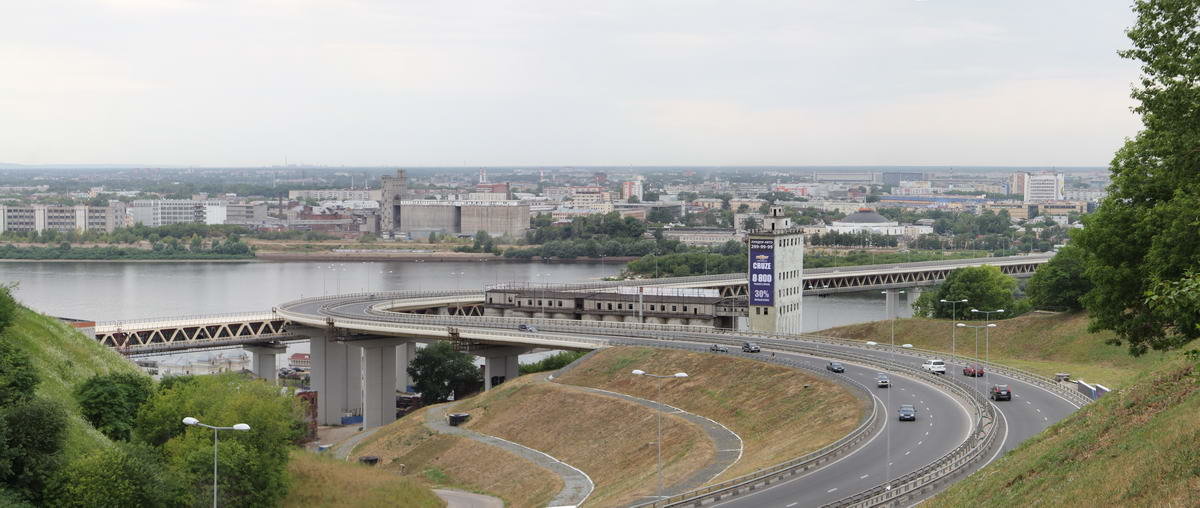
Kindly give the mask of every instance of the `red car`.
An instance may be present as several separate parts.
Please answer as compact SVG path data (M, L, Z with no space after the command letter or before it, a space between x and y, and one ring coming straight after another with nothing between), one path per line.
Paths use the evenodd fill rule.
M963 376L979 377L984 375L984 371L983 367L977 364L970 364L963 368Z

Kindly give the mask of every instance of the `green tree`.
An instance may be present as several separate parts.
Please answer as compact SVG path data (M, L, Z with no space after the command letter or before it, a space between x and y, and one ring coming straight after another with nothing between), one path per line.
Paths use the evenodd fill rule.
M37 505L42 505L47 483L60 468L62 461L61 452L66 439L68 413L57 403L41 398L31 398L0 408L0 437L4 438L0 445L0 483Z
M1141 62L1142 76L1132 95L1139 104L1133 109L1142 116L1143 129L1117 151L1110 166L1112 185L1097 211L1082 218L1086 226L1074 239L1088 256L1087 276L1095 286L1084 298L1092 331L1111 330L1116 334L1110 343L1127 343L1131 354L1140 355L1149 350L1172 350L1200 337L1200 329L1188 325L1200 312L1200 308L1165 305L1176 283L1200 266L1200 235L1195 234L1200 215L1200 119L1200 0L1137 0L1133 7L1137 19L1127 33L1133 45L1120 56Z
M7 329L15 318L18 309L18 305L15 299L12 295L13 286L7 285L0 285L0 333Z
M167 465L161 451L143 444L118 443L114 446L98 449L69 463L52 481L47 497L51 505L62 507L94 508L159 507L177 506L193 504L197 500L183 489L182 478Z
M951 301L967 299L969 308L985 310L1005 309L1004 313L992 314L992 319L1000 319L1012 317L1021 313L1024 306L1018 305L1014 295L1016 288L1016 280L1002 273L996 266L961 267L950 272L945 281L933 291L924 292L914 304L914 315L922 317L951 319L951 306L939 303L942 299ZM974 314L959 307L957 314L958 319L985 319L982 313Z
M212 486L213 434L207 429L181 425L181 417L192 416L208 424L225 426L246 422L252 429L247 432L226 432L221 435L218 460L220 471L220 504L227 506L275 506L286 495L288 484L286 468L289 450L304 434L301 404L295 397L284 394L273 384L249 380L234 373L195 377L159 390L143 405L135 420L134 439L155 446L161 446L171 467L181 474L188 493L202 499Z
M139 409L154 393L153 380L147 376L139 373L117 373L94 376L79 386L75 392L75 397L80 406L82 416L98 430L112 440L130 440L135 418Z
M457 398L462 396L461 390L466 384L475 383L482 379L480 371L474 364L473 358L466 353L455 351L451 343L446 341L440 341L417 351L407 370L414 381L415 388L421 393L423 401L428 404L447 401L452 394Z
M6 407L18 402L26 401L33 396L34 390L39 381L36 371L32 365L28 355L16 347L13 342L6 340L0 340L0 408Z
M1082 310L1081 298L1093 287L1085 274L1087 260L1085 251L1076 246L1067 244L1051 260L1038 268L1026 287L1026 293L1034 307L1045 308L1066 308L1072 310Z

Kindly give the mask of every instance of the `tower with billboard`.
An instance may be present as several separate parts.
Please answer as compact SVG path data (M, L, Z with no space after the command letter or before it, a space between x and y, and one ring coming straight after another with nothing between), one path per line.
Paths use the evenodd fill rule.
M749 313L750 328L754 331L773 333L801 333L802 327L803 267L804 241L801 229L794 227L781 206L771 206L760 228L752 231L748 234L749 248L748 277Z

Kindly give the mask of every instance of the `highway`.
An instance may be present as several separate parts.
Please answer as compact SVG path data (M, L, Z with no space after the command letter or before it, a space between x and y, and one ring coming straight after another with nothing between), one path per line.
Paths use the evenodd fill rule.
M894 386L888 389L874 387L877 369L843 361L847 368L842 380L862 385L884 405L885 427L865 445L827 466L770 487L725 500L717 504L742 507L761 506L821 506L880 484L936 461L968 438L972 424L972 417L962 402L917 378L889 374ZM1075 404L1060 396L1021 380L989 372L985 378L961 378L984 394L995 383L1008 384L1015 393L1014 400L995 403L1002 418L1002 444L989 461L1068 415L1077 408ZM544 330L538 336L567 338L582 335L593 340L602 333L611 344L665 346L706 351L710 338L756 341L764 347L763 355L772 354L795 361L799 366L817 371L823 370L827 362L820 357L774 349L775 345L796 344L796 340L769 339L735 332L681 333L673 341L639 336L638 330L614 330L589 327L587 322L576 322L571 332ZM379 321L388 320L370 309L387 299L349 302L298 302L287 309L291 312L304 314L323 320L329 317ZM882 362L897 362L918 368L924 359L906 350L869 348L838 344L814 343L828 351L864 355ZM904 402L918 407L918 421L899 422L895 412ZM961 376L962 365L948 362L948 376ZM460 326L474 328L488 327L464 318Z

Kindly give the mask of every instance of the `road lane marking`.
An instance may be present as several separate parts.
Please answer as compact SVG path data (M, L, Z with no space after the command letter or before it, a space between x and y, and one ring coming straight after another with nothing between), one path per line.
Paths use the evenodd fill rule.
M786 508L790 508L797 505L798 503L799 502L795 502L788 504L784 507Z
M917 445L919 446L919 445L923 444L923 441L919 441Z
M1041 412L1040 408L1035 408L1036 411L1040 413Z
M910 451L906 451L905 454L906 456L910 454L911 453L911 449Z
M839 489L836 487L834 488L832 488L828 490L827 489L827 493L831 493L836 491Z
M1031 401L1027 401L1025 402L1029 405L1031 405Z
M863 474L865 475L860 476L860 479L865 479L870 476L867 474Z
M927 436L929 435L929 432L927 431L923 434Z

